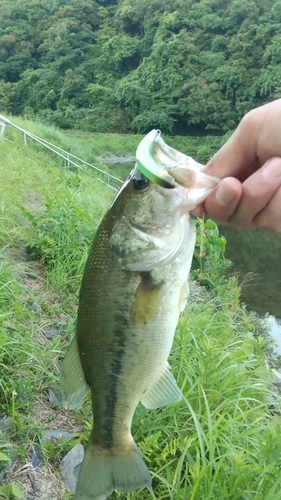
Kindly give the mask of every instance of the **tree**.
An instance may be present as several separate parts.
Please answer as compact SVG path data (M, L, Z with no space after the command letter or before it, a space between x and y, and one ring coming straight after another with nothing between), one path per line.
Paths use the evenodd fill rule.
M89 130L146 132L150 127L161 127L164 132L186 134L221 133L235 126L243 114L253 107L280 95L281 13L281 0L136 0L0 0L0 76L2 89L6 86L8 98L1 101L10 109L12 94L19 112L38 113L62 127L75 127Z

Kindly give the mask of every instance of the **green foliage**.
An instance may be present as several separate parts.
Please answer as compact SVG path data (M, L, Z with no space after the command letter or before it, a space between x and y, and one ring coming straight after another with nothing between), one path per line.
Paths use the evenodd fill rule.
M94 191L87 181L87 174L84 178L69 173L66 177L67 186L60 185L49 196L48 189L45 195L45 204L43 209L33 214L21 205L22 214L31 222L26 229L26 247L31 257L36 260L48 270L49 278L52 285L61 287L62 283L73 290L77 290L91 242L104 210L103 202L107 208L107 204L113 195L108 187L103 188L107 191L102 203L100 199L100 189L95 176L89 176L95 187ZM93 212L89 209L94 208Z
M198 1L170 0L149 2L149 0L108 2L85 0L78 4L76 0L41 1L37 0L3 0L0 4L0 105L4 111L16 114L36 115L60 127L99 132L131 132L144 133L155 127L171 134L189 134L222 133L234 128L241 116L250 109L281 95L280 82L280 1L262 2L258 0L245 1L203 0Z
M7 264L2 263L0 269L0 305L0 366L1 370L0 391L0 411L7 412L12 415L14 421L13 423L15 432L17 433L17 426L21 418L21 411L28 411L31 407L35 397L35 386L38 386L38 379L40 379L40 386L44 385L44 383L53 379L53 375L48 372L47 366L52 356L52 352L49 353L49 359L47 360L48 355L45 351L45 360L40 356L44 350L32 339L33 315L25 311L28 303L29 298L25 297L26 303L22 297L23 291L22 287L14 275L14 270ZM28 427L28 422L26 421L26 427Z
M5 313L9 314L11 307L14 302L19 291L19 287L14 278L13 273L10 267L6 263L2 261L0 264L0 296L1 312L5 314Z
M4 486L0 486L0 498L8 500L20 499L24 498L24 494L23 491L21 487L15 483L11 483ZM4 465L10 462L10 458L7 454L0 451L0 466ZM2 447L0 444L0 448Z
M264 444L272 435L277 455L280 444L278 422L271 416L265 394L267 368L264 363L265 341L260 338L256 339L251 335L254 327L250 318L241 311L234 284L226 281L216 287L215 298L206 303L190 305L181 320L170 361L185 396L184 400L176 409L167 407L142 418L140 427L135 423L136 438L148 433L156 445L150 456L149 466L153 473L153 498L173 499L178 498L206 498L210 499L233 498L262 499L268 490L272 492L272 498L278 499L278 490L275 481L279 483L279 466L270 460L270 444L265 451ZM147 492L129 493L127 498L146 498ZM241 497L245 488L248 494ZM161 436L156 433L161 428ZM272 433L272 424L275 429Z
M198 218L195 221L195 225L197 229L197 233L195 249L192 266L194 278L199 282L208 288L219 282L223 276L225 271L231 266L231 262L225 258L226 239L220 235L218 227L211 219L204 221Z
M204 295L204 300L189 303L180 320L170 360L173 372L184 395L183 400L176 405L172 405L153 411L148 411L140 405L137 409L133 422L132 433L152 474L154 488L127 493L126 498L131 500L152 498L165 500L206 498L212 500L229 498L251 500L278 500L280 492L280 419L272 410L272 396L276 412L280 408L281 398L270 389L270 375L265 359L267 342L260 334L259 326L251 315L241 307L236 279L225 279L215 280L213 289ZM84 426L83 441L89 435L92 423L89 419ZM124 494L114 492L113 499L124 498Z
M196 218L195 223L197 230L196 246L195 253L195 257L197 260L207 258L214 254L216 259L218 260L224 257L226 242L225 238L220 235L218 227L215 222L210 219L206 220L205 223L202 219ZM202 268L204 267L202 263Z
M5 453L1 452L0 453L0 462L9 462L10 458Z
M7 499L5 500L23 499L24 495L23 491L21 487L15 483L11 483L11 484L4 486L0 487L0 498Z
M50 440L46 439L42 445L42 450L45 460L49 462L54 467L58 468L61 461L68 452L78 443L78 435L75 442L73 437L65 439L58 439Z
M23 213L31 222L27 238L27 249L33 259L37 260L48 269L53 270L59 261L63 263L65 268L64 272L68 277L72 277L82 273L85 260L92 237L91 222L89 216L76 204L71 195L71 193L64 188L58 188L51 196L46 198L45 209L39 213L33 214L22 207Z
M224 257L225 241L212 221L197 221L198 238L193 274L197 279L195 293L191 293L187 307L180 319L170 359L171 368L184 397L179 403L150 412L140 404L133 419L132 432L151 471L153 479L153 488L125 494L114 492L111 499L166 500L226 500L279 500L281 484L280 473L280 397L271 387L272 376L266 360L267 342L264 336L265 326L240 304L240 291L235 277L225 277L224 272L228 264ZM30 144L24 149L14 134L14 144L4 142L5 168L0 167L3 203L0 228L1 255L0 276L0 411L11 418L0 455L4 467L9 458L21 458L25 463L32 443L40 441L41 426L50 426L50 420L63 417L59 405L53 407L47 401L46 392L51 386L58 390L57 375L61 358L74 328L80 276L74 274L80 272L86 249L97 225L114 195L96 179L92 172L66 173L62 164L59 169L51 155ZM37 122L32 130L47 133L46 139L60 138L62 146L72 143L73 151L86 151L88 155L112 152L131 153L137 138L107 136L87 138L64 135L53 127L48 129ZM43 443L45 461L57 470L59 460L79 440L84 444L91 430L90 401L90 396L84 406L67 414L67 419L83 428L79 438ZM199 159L198 150L212 155L212 140L185 140L175 136L173 145ZM61 327L60 316L66 317L63 329L65 333L47 341L42 333L52 325ZM33 405L36 400L44 401L49 410L47 418L42 422L35 419ZM0 488L0 498L22 498L17 486L7 485ZM28 245L43 265L20 258L23 245ZM45 0L42 4L54 13L59 2ZM147 2L138 2L139 10L144 9ZM128 5L122 19L131 12ZM211 26L218 21L210 17Z

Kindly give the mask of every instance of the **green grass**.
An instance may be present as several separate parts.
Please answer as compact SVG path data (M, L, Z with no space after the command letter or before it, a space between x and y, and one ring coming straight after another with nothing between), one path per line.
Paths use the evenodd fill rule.
M202 286L197 285L187 308L180 320L170 360L173 372L185 395L181 403L150 412L140 405L134 418L133 434L153 475L153 489L125 494L113 493L112 499L148 500L279 500L281 484L280 464L281 458L280 398L274 391L266 358L268 350L266 327L240 303L240 292L235 278L225 278L222 271L228 266L222 256L224 244L219 238L215 227L209 226L208 239L199 235L197 244L210 253L205 266L195 266L193 276ZM65 413L59 405L50 405L47 396L49 388L58 389L58 374L60 363L74 330L79 284L89 244L101 218L114 196L114 192L99 182L94 172L68 172L55 156L29 141L25 149L20 132L10 130L9 137L14 143L0 141L1 154L4 159L0 166L1 203L0 224L0 367L0 417L10 417L9 430L0 432L0 450L6 457L19 460L22 465L28 460L33 443L40 443L42 428L50 428L61 416L79 431L84 444L91 429L91 415L89 398L78 411ZM89 144L94 140L97 153L130 154L137 137L126 138L115 136L70 136L50 127L17 119L19 125L67 149L71 147L84 158ZM79 439L76 434L74 439L43 444L44 460L59 475L59 461ZM39 400L48 408L44 419L39 419L35 409ZM51 328L58 328L62 333L49 342L43 334ZM68 492L57 499L74 498Z
M135 435L153 475L153 491L150 498L165 499L202 499L207 500L228 499L279 499L281 485L280 468L281 441L280 437L281 423L269 408L272 394L268 381L269 373L265 362L266 342L262 336L253 336L258 332L251 317L240 307L236 281L232 279L212 291L212 298L203 303L189 305L179 324L170 362L185 396L182 402L151 413L141 408L134 424ZM147 491L127 494L127 499L147 499ZM124 498L121 494L115 498Z
M94 163L97 156L107 156L113 154L117 156L128 155L134 155L138 144L143 137L137 135L125 136L121 136L110 134L86 134L77 132L73 133L68 131L62 131L52 126L18 117L10 117L11 121L16 125L29 132L54 144L84 160ZM7 131L7 137L12 140L20 136L23 143L22 133L8 126ZM31 139L27 138L27 143L31 144ZM35 145L36 149L40 149L41 145ZM50 151L49 155L53 155Z

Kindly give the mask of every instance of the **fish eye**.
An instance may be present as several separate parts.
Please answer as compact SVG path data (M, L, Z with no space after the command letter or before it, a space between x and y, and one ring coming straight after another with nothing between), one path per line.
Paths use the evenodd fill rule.
M144 176L141 172L138 172L133 178L132 180L133 186L136 191L142 191L146 190L149 186L150 182L148 178Z

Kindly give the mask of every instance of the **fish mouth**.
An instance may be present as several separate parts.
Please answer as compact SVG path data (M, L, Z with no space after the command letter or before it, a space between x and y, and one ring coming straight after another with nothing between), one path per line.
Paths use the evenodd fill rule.
M167 189L176 189L182 187L196 200L207 196L220 180L219 178L211 176L202 172L203 165L195 161L194 159L167 145L161 137L161 132L158 130L153 130L146 135L139 145L136 154L137 165L141 172L149 179L159 185Z

